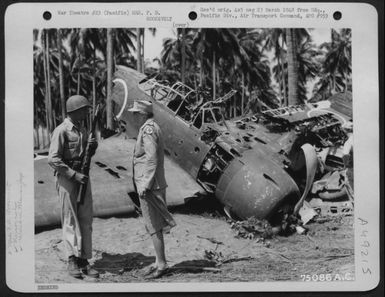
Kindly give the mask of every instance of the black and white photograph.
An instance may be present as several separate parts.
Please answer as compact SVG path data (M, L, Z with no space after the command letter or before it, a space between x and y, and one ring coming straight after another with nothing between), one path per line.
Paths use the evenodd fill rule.
M91 278L104 282L165 281L169 282L252 281L291 281L316 276L354 280L353 211L354 207L351 39L351 29L283 28L179 28L174 30L150 28L69 28L34 30L35 215L36 282L73 282Z
M369 171L362 161L362 123L355 100L363 100L355 85L365 82L356 79L353 53L361 44L355 43L355 36L363 36L351 23L293 26L282 21L267 27L250 22L243 26L216 24L215 19L232 13L265 16L251 5L221 11L221 5L191 10L188 24L151 25L149 20L162 19L163 12L143 9L149 23L108 25L96 22L78 25L67 22L49 23L52 13L80 18L85 12L75 7L42 12L47 26L37 25L29 29L31 69L29 75L30 106L28 123L33 152L32 173L16 173L18 190L7 184L9 198L14 192L21 205L23 184L29 179L34 183L28 197L32 212L28 214L28 251L34 260L29 263L37 290L47 290L86 285L96 289L122 285L118 290L158 291L171 290L217 290L237 288L259 291L258 284L278 283L284 285L301 284L348 288L371 270L363 261L364 242L370 218L357 214L364 198L378 204L377 197L361 197L367 181L358 178ZM269 17L290 18L314 17L324 14L337 21L341 15L313 9L293 10L281 8L263 9ZM21 225L11 224L14 215L24 220L25 213L8 203L11 215L7 215L8 232L27 234ZM142 10L99 10L95 8L88 12L105 18L128 15ZM11 234L7 246L12 256L23 252L23 245ZM211 26L193 22L197 19L214 18ZM374 150L370 157L377 158Z

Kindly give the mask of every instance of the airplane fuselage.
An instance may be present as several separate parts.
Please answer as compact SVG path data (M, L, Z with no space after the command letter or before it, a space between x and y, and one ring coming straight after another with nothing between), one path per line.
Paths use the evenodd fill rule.
M281 147L278 139L285 139L285 135L279 135L272 138L265 133L263 126L258 123L254 123L254 131L242 132L230 123L217 123L213 126L205 122L208 118L210 109L202 111L202 118L197 120L198 116L193 119L187 118L186 114L182 112L184 106L179 97L188 99L189 90L164 88L147 83L144 75L125 67L121 67L116 73L116 77L114 81L113 99L115 103L115 114L119 115L118 119L129 135L133 136L130 126L134 125L132 118L126 110L132 106L134 99L148 100L153 102L154 116L155 120L160 126L164 134L166 155L173 159L201 185L206 191L214 194L223 204L227 210L241 218L255 216L262 219L269 218L285 200L299 197L299 191L296 183L285 170L285 164L289 162L287 157L277 152ZM292 141L290 137L286 137L285 143ZM162 95L161 91L168 94ZM174 104L177 100L178 106Z

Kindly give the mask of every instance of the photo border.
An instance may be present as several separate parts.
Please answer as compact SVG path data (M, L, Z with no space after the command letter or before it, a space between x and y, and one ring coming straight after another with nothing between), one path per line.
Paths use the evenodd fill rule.
M380 140L378 144L379 146L379 154L380 154L379 158L382 162L383 165L383 114L381 114L379 126L379 131ZM380 215L379 219L380 225L379 231L381 236L379 241L380 245L379 252L381 252L379 258L383 260L383 212L380 211ZM379 110L383 110L383 84L379 84L379 88L381 93L379 97L380 98L379 103ZM378 81L383 81L383 61L383 57L379 57L378 63L382 67L379 71L379 76ZM383 199L382 201L383 193L383 184L381 184L379 188L380 192L379 198L379 202L380 210L383 210ZM383 28L383 13L381 19L380 17L377 24L379 28L378 33L378 37ZM382 266L379 278L381 282L377 287L378 288L382 284L383 287L383 266ZM353 66L353 97L355 93L354 89L356 84L354 78L354 63ZM383 39L378 39L378 44L383 50ZM0 119L1 122L4 123L5 116L3 116L3 112L1 112ZM380 174L380 178L383 177L383 166L381 166L379 174ZM4 106L5 105L1 104L1 111L5 110ZM5 149L4 149L3 160L5 161ZM352 47L354 52L354 36L353 39L353 45ZM2 71L3 78L6 79L5 75ZM5 234L2 230L2 234L5 239ZM83 1L86 2L98 2L96 1ZM4 136L6 131L1 131ZM4 190L6 185L4 182L3 186ZM3 206L2 204L4 210L5 208L5 201ZM5 178L5 170L3 170L4 176ZM2 127L6 127L5 123ZM353 120L354 124L357 121ZM1 89L2 93L3 93L3 88ZM4 141L4 148L6 144ZM353 31L353 37L354 35L354 28ZM350 0L346 2L351 2ZM51 3L50 1L46 3ZM1 145L1 150L3 147ZM1 164L6 164L4 162ZM384 263L382 261L379 263ZM279 282L274 282L275 284ZM300 1L301 3L305 2ZM379 26L382 24L382 27ZM5 65L4 63L1 65ZM383 5L382 10L383 12ZM378 57L378 50L377 55ZM5 98L5 96L2 97Z

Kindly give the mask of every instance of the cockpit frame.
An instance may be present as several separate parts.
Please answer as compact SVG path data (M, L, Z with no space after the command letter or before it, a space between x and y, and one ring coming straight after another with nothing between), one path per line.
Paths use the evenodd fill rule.
M221 122L224 122L224 117L220 105L224 100L234 95L236 91L233 90L224 96L214 101L205 102L199 99L196 91L181 82L174 83L171 87L164 83L158 81L154 78L152 78L140 83L139 82L139 87L156 101L166 106L171 113L180 118L189 125L199 130L205 127L205 124L213 124L220 125Z

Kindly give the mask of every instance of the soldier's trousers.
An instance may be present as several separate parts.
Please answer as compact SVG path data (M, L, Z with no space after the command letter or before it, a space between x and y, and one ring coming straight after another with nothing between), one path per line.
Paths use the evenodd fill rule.
M87 190L84 199L84 203L80 205L77 205L77 196L80 184L58 174L56 177L56 185L61 205L61 213L62 233L66 256L68 257L73 255L77 257L88 259L92 258L92 231L93 209L91 186L90 182L88 182Z

